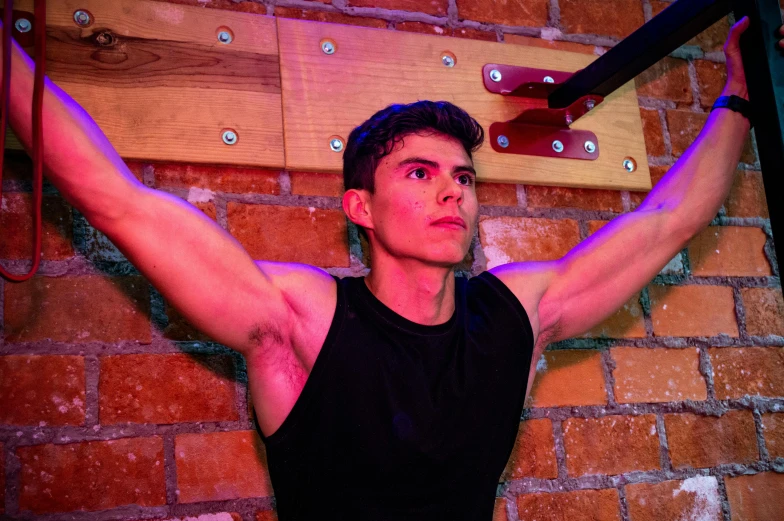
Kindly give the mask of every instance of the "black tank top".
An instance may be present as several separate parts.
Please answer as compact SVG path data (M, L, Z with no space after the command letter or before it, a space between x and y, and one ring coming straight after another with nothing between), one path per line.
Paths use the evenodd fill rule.
M491 521L498 481L513 448L521 416L533 349L533 334L527 314L515 295L493 274L486 272L470 279L456 277L456 311L447 323L430 326L417 324L392 311L372 294L361 277L337 279L337 305L329 332L298 400L278 430L267 438L259 431L266 448L270 475L280 520L407 520Z

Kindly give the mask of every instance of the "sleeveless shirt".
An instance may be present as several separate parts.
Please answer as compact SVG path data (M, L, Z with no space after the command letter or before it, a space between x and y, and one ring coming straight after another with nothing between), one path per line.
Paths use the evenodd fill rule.
M268 438L256 427L266 447L268 466L280 521L321 520L407 520L491 521L499 478L512 451L521 418L533 348L533 334L526 311L508 287L490 272L470 278L455 277L455 312L447 322L439 325L422 325L406 319L386 306L371 293L362 277L334 277L337 283L337 305L328 333L302 391L287 418Z

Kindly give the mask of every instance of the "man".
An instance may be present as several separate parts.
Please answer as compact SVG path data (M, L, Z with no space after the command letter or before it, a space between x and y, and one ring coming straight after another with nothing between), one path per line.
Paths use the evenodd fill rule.
M557 261L503 264L467 281L454 275L454 266L464 259L477 228L478 211L471 152L482 143L483 131L466 113L451 104L422 102L406 106L395 105L381 111L351 133L344 156L344 211L369 239L371 272L366 278L336 278L317 268L296 264L253 261L236 240L186 202L138 183L94 123L88 139L67 141L71 155L98 154L104 167L87 176L70 162L48 168L47 176L69 202L80 210L196 328L245 355L258 428L265 443L280 521L307 519L491 519L497 480L512 449L525 396L530 392L536 364L547 344L582 333L607 318L650 281L714 217L728 194L750 123L743 115L727 109L713 111L701 135L635 211L618 217ZM733 27L727 42L728 81L723 94L748 98L737 40L749 24L746 18ZM55 105L46 143L56 149L80 112ZM18 110L11 121L23 142L30 143L29 115ZM11 106L24 106L20 97Z

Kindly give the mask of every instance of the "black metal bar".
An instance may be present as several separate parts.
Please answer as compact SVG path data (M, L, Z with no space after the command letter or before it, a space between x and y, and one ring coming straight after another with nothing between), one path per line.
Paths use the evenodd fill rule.
M577 73L548 96L548 104L550 108L566 108L582 97L591 94L599 95L605 97L641 73L698 34L729 13L731 8L731 0L678 0L581 71Z
M778 44L778 30L782 23L779 0L735 0L734 11L736 20L749 15L750 26L741 38L741 47L750 100L752 104L755 134L758 148L775 247L777 275L781 276L781 264L784 259L784 207L780 204L784 195L784 183L781 178L784 173L784 54Z

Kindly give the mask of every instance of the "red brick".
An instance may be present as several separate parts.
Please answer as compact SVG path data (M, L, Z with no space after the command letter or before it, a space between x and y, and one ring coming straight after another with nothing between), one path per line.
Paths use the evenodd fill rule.
M727 70L725 64L703 60L695 60L694 64L696 70L698 81L701 107L710 108L721 94L727 82Z
M558 220L550 219L511 217L492 217L480 216L479 227L481 244L487 259L487 269L504 263L534 260L558 260L580 242L579 228L576 221L569 219Z
M24 282L5 285L4 305L6 342L33 342L47 339L72 343L95 342L115 342L121 340L135 340L146 344L151 342L148 284L144 278L136 276L112 277L85 275L54 277L36 276Z
M504 206L517 206L517 195L516 184L481 182L476 184L476 193L479 203L483 205Z
M271 171L248 168L204 165L170 164L155 165L155 178L156 188L178 188L182 189L197 188L219 192L236 193L251 193L279 195L280 190L277 171Z
M601 355L598 351L578 350L556 350L544 352L544 362L538 361L536 376L531 391L530 406L537 407L550 407L596 405L607 404L607 398L604 379L601 366Z
M642 308L639 302L640 294L638 293L633 296L619 309L612 315L583 335L580 336L583 338L646 338L646 333ZM589 229L592 223L597 223L597 221L589 221Z
M699 113L686 110L667 110L666 113L669 131L671 140L673 156L677 157L681 156L690 145L695 141L706 122L708 118L709 113ZM744 163L753 164L756 158L749 138L747 140L741 155L740 161Z
M290 172L291 193L295 195L322 196L342 197L344 190L343 178L342 174L328 173L298 172Z
M162 521L243 521L243 517L237 512L221 512L217 513L208 513L198 514L194 516L170 517L159 520ZM261 519L265 521L271 521L272 518L263 517L259 518L257 512L257 520ZM145 521L142 519L136 519L133 521Z
M667 286L651 285L648 290L651 301L651 312L654 332L655 336L696 336L705 337L726 334L733 337L739 337L736 320L732 287L699 285L683 286Z
M461 27L463 28L453 28L450 32L450 36L468 39L497 42L498 41L498 37L495 31L485 31L469 28Z
M724 43L728 37L729 27L726 16L695 37L688 41L685 45L701 46L706 52L721 51ZM657 15L667 7L673 3L671 2L656 0L650 0L653 16Z
M731 410L719 418L715 417L699 416L691 413L665 414L664 418L671 460L674 468L685 468L689 467L700 468L711 467L727 463L751 464L759 459L754 420L751 411Z
M246 249L253 258L261 260L304 263L324 267L348 267L349 261L346 216L341 210L336 210L268 205L252 205L229 202L227 208L229 231Z
M663 135L663 130L658 111L640 108L643 130L647 153L650 156L655 156L657 157L666 155L666 150Z
M596 54L597 46L558 40L549 40L542 38L537 38L513 34L504 34L504 42L509 43L570 52L593 55Z
M767 239L765 234L760 228L728 226L724 227L712 227L705 229L692 239L688 246L688 250L693 274L699 276L768 276L772 274L770 265L765 254L764 249Z
M611 349L611 354L616 367L613 372L615 383L615 396L618 403L653 402L666 402L688 400L707 400L707 390L705 381L699 371L699 354L697 348L668 349L662 348L649 348L617 347Z
M534 419L521 422L515 443L509 459L500 479L501 482L528 477L547 479L556 478L558 473L556 459L552 423L549 419Z
M757 335L761 336L772 335L784 336L784 301L780 288L740 288L741 296L746 312L746 330L749 335Z
M409 22L398 22L395 29L409 32L445 36L456 37L479 40L497 42L498 38L495 31L484 31L468 28L451 28L434 25L421 22L407 21Z
M164 305L165 313L168 319L168 323L163 332L164 338L177 341L208 342L215 342L210 336L195 328L177 309L173 307L169 301L165 300Z
M0 443L0 491L2 491L2 501L0 501L0 514L4 513L5 511L5 455L3 443Z
M655 414L636 416L620 416L616 415L597 418L569 418L563 422L563 430L567 469L570 476L609 474L613 475L635 470L642 471L660 469L659 444Z
M373 7L392 10L399 10L420 12L437 16L446 16L448 7L448 0L429 0L425 3L420 0L348 0L347 5L352 6L373 8Z
M253 2L243 2L237 3L232 0L153 0L168 3L182 5L188 5L203 8L208 8L235 11L238 12L246 12L255 14L266 15L266 5ZM324 0L313 0L316 1L326 1Z
M727 216L732 217L756 217L769 218L768 208L766 200L766 196L761 172L743 170L739 170L734 179L733 185L725 204Z
M659 483L643 483L627 485L625 489L629 509L630 519L634 521L682 520L723 521L720 495L716 478L712 476L696 476L682 481L667 481Z
M85 417L85 383L84 360L81 356L54 355L50 356L22 355L0 355L0 401L3 405L0 409L0 423L8 425L47 425L52 426L83 425Z
M203 434L183 434L175 437L175 455L179 495L178 503L190 503L204 501L215 501L240 498L273 496L273 492L267 468L266 455L263 444L255 431L232 431Z
M210 202L189 202L189 203L198 209L212 220L217 222L217 211L214 203Z
M741 398L747 395L756 396L780 397L784 395L784 348L772 347L755 347L733 348L709 348L708 350L713 368L715 393L719 400Z
M388 24L387 21L378 19L358 16L352 16L337 12L318 11L287 7L276 6L274 10L274 16L279 17L299 19L348 25L362 26L386 29Z
M780 458L784 457L784 414L769 413L762 415L762 426L765 443L770 458Z
M499 2L492 0L457 0L458 20L471 20L511 26L519 26L540 27L547 24L549 0L510 0Z
M530 185L525 188L528 207L558 208L569 207L590 210L621 212L623 208L620 191L614 190L604 190Z
M665 57L635 78L638 96L643 96L685 103L691 103L693 98L689 73L688 61L669 57Z
M278 517L275 510L267 510L265 511L257 511L255 517L255 521L278 521Z
M32 260L34 253L33 234L34 226L32 193L3 193L2 198L0 216L0 230L3 230L3 236L0 242L0 258L18 260ZM41 260L63 260L74 256L74 251L72 246L73 234L73 225L71 208L61 197L52 195L43 195L41 209ZM30 270L26 270L20 276Z
M507 500L504 498L496 498L494 505L494 511L492 521L508 521L506 510Z
M780 521L784 516L784 474L773 472L766 472L758 474L725 478L725 483L730 506L731 521Z
M652 188L664 177L669 170L671 166L651 166L650 169ZM639 207L650 192L651 191L637 192L630 192L630 207L632 211Z
M621 521L619 499L617 489L601 489L597 490L587 489L569 492L555 493L537 493L518 495L517 500L518 516L521 521L550 520L589 521Z
M559 4L562 24L566 33L584 33L610 36L623 39L645 23L641 2L634 0L560 0Z
M145 438L130 438L59 445L50 444L20 447L17 452L21 465L19 508L38 514L83 510L90 511L103 510L124 505L148 507L166 504L164 470L163 442L161 437Z
M123 422L165 424L204 421L235 421L239 419L235 403L235 372L233 358L228 355L211 356L182 354L125 355L102 357L100 365L99 398L101 424L114 424Z

